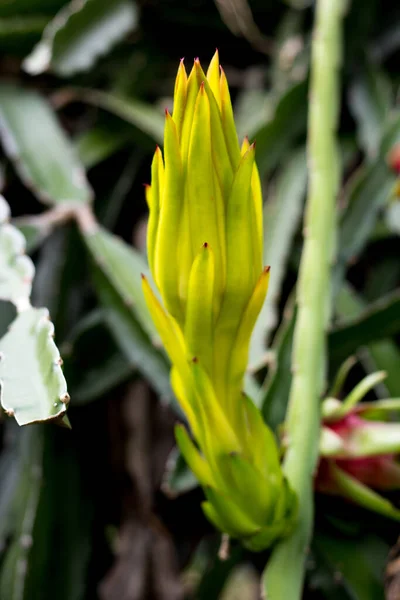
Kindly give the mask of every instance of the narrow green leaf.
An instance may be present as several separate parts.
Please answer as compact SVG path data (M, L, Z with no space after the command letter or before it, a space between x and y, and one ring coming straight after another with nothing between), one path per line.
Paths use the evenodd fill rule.
M338 467L334 464L330 465L335 484L341 494L348 498L357 504L361 506L386 517L400 521L400 511L392 502L361 482Z
M275 336L271 350L272 356L271 362L267 376L262 386L260 394L261 399L260 404L263 416L265 420L270 426L274 430L284 422L285 415L288 403L292 377L291 366L293 339L295 323L295 315L293 310L293 306L288 306L285 310L285 316ZM289 304L294 304L290 299Z
M395 181L395 174L391 171L386 163L386 154L392 145L400 139L400 116L396 115L387 126L381 145L379 155L374 162L366 166L362 166L353 177L347 189L347 206L340 221L338 251L338 264L335 275L337 286L342 276L344 267L358 256L370 237L377 220L379 209L389 200Z
M260 86L260 88L247 88L240 90L235 102L234 109L235 123L239 141L243 140L245 136L252 136L254 132L258 130L265 125L266 121L271 115L273 108L273 98Z
M381 64L387 60L400 46L400 29L398 21L395 18L392 23L388 23L381 33L374 39L370 51L370 56L377 64Z
M9 207L4 198L0 194L0 300L7 300L12 302L19 310L29 305L29 300L34 272L34 267L30 258L24 255L25 249L25 237L14 227L8 223L10 214Z
M400 203L398 199L390 203L386 210L385 215L385 222L389 230L395 234L400 236Z
M400 292L398 290L390 294L369 305L358 317L349 319L342 323L331 331L328 338L330 354L338 360L346 358L360 347L374 341L383 339L394 335L400 331Z
M82 314L83 306L83 300L82 287L87 285L88 274L86 256L86 249L74 222L55 229L52 233L44 242L40 250L39 256L36 262L36 273L33 284L32 303L36 306L44 306L48 308L57 333L57 338L61 343L69 334L71 329Z
M92 193L82 166L76 156L73 147L58 122L46 100L34 91L26 90L10 84L0 84L0 134L4 150L14 164L16 170L23 181L37 196L40 200L48 204L69 203L84 203L91 201Z
M191 470L190 470L179 449L176 446L169 455L163 477L161 488L166 495L173 498L197 488L199 484L197 479Z
M37 427L32 427L21 430L20 447L20 457L18 463L18 479L14 501L15 522L12 523L15 533L11 544L8 550L0 572L0 597L12 600L27 600L26 585L28 573L27 562L32 551L33 532L43 479L42 469L44 444L43 435L43 430ZM22 563L25 568L21 569ZM21 543L22 539L26 543Z
M42 243L52 231L52 227L47 226L45 222L37 220L33 217L32 218L28 217L27 218L21 217L12 220L12 225L21 232L25 239L26 245L25 251L30 254L39 248Z
M141 273L146 273L149 277L147 264L140 254L120 239L100 227L94 231L85 235L85 241L96 265L93 271L96 288L104 308L105 319L119 346L126 356L147 378L154 387L165 399L170 400L172 396L169 381L169 366L164 354L159 349L158 335L149 314L142 291L141 282Z
M95 310L82 319L73 330L65 343L61 348L64 360L64 373L67 380L71 396L71 403L73 407L91 402L103 396L122 383L133 377L136 370L117 346L109 330L102 310Z
M136 26L138 17L136 3L129 0L73 0L59 12L45 29L42 39L24 63L25 70L31 74L36 75L49 69L59 75L64 76L70 76L75 73L87 70L96 62L99 57L105 54L132 29Z
M29 308L20 313L13 322L5 336L0 341L0 391L1 403L7 414L14 416L19 425L56 419L59 420L65 413L69 398L65 379L62 372L59 352L53 340L53 325L49 319L49 315L46 309Z
M125 146L132 138L131 132L124 127L108 127L100 125L96 126L82 133L75 141L75 146L80 159L86 168L89 169L111 156Z
M4 428L4 442L0 458L0 480L2 483L0 487L0 556L6 546L6 541L13 529L13 515L15 494L18 482L19 472L18 456L16 434L20 431L15 422L9 419Z
M129 246L122 240L99 227L96 231L85 235L85 241L95 262L120 295L126 306L130 307L143 328L153 340L158 340L158 335L147 307L142 290L141 281L141 273L149 276L147 263L139 252Z
M78 89L71 89L76 97L83 101L103 109L113 114L122 119L150 137L152 141L158 144L163 144L164 134L164 114L151 105L142 102L134 98L127 98L111 93L90 89Z
M96 267L93 271L95 287L104 310L104 318L119 348L125 355L130 364L137 368L140 372L160 395L162 400L168 403L172 401L179 415L180 413L171 390L169 376L170 367L164 354L151 340L137 319L137 315L130 306L127 306L123 298L118 291L100 268Z
M65 0L12 0L0 3L0 17L9 17L18 15L37 14L44 13L49 14L59 9L65 2Z
M379 71L371 65L366 65L361 75L355 79L350 88L350 108L355 118L357 126L357 135L361 146L369 158L375 157L378 153L385 123L389 115L392 102L392 92L390 82L383 72Z
M381 341L371 342L360 355L361 361L369 372L381 370L385 371L387 375L385 380L378 386L378 390L383 390L382 394L388 395L392 397L400 397L400 373L398 367L400 363L400 353L394 341L390 339L382 339ZM336 313L340 319L349 318L358 319L367 306L363 300L350 285L345 284L341 289L337 297L335 304Z
M287 261L294 235L299 225L306 186L306 179L307 175L305 154L303 150L296 153L288 162L276 185L276 192L272 200L268 200L264 207L264 264L271 266L269 287L267 296L256 323L251 340L249 359L249 367L255 370L263 364L268 346L268 339L277 322L277 309Z
M19 455L17 459L17 486L15 490L8 546L0 569L0 597L9 600L32 600L36 598L43 600L85 600L88 592L87 576L93 531L93 517L98 495L97 481L93 465L101 450L103 431L93 425L93 415L86 417L81 414L79 428L72 434L56 427L34 426L18 430ZM100 432L92 431L89 443L87 432L89 427ZM59 518L61 508L63 517Z
M366 535L359 538L340 537L333 532L317 533L313 545L314 550L320 560L322 559L328 566L334 579L339 579L341 586L348 590L352 599L373 600L383 600L384 596L382 584L382 577L389 548L383 540L373 535Z
M88 574L89 562L94 546L93 541L96 535L93 522L101 488L92 465L103 455L104 434L97 425L96 418L93 413L89 416L80 415L79 422L73 432L54 427L42 427L43 443L40 495L36 511L33 515L34 525L30 538L32 542L26 557L26 581L23 600L30 600L36 598L43 600L85 600L89 594ZM18 534L15 539L15 543L21 542ZM89 439L88 432L92 428L97 432L91 431ZM63 518L59 518L61 508Z
M143 150L137 147L136 149L131 151L127 157L120 164L120 171L110 190L104 190L104 193L98 196L96 202L96 215L100 223L108 229L113 230L117 223L121 211L133 187L140 168L142 165L142 161L144 154Z
M49 18L43 15L26 15L24 16L16 16L5 18L0 18L0 46L2 47L5 41L14 40L12 39L20 40L21 38L34 36L34 41L39 37L49 20Z
M244 553L240 544L232 544L227 555L225 560L218 557L218 550L221 549L221 542L219 537L215 536L205 536L196 547L190 558L190 563L186 566L183 576L186 581L194 582L193 588L193 593L197 600L209 600L212 598L221 598L221 593L230 574L237 564L240 564L244 559ZM201 519L203 516L199 514Z
M263 176L271 169L275 168L277 164L289 147L293 144L294 140L306 131L307 113L307 85L303 82L296 84L285 93L277 104L273 117L267 121L267 123L254 131L248 132L250 139L256 140L257 146L257 162L261 176Z

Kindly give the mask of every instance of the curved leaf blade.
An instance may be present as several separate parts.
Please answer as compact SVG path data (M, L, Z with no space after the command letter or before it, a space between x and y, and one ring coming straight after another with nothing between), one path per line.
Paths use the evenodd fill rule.
M131 30L135 27L138 17L138 11L135 3L128 0L73 0L57 14L44 31L42 39L25 61L24 66L25 70L31 74L36 75L49 69L60 76L69 76L89 69L100 57L104 55Z
M85 241L94 261L93 275L95 287L104 309L104 318L117 344L128 360L132 364L142 373L165 401L170 402L173 398L169 380L169 364L163 352L159 349L160 345L158 336L147 309L141 287L141 273L148 275L147 264L141 255L120 239L99 227L96 231L85 234Z
M94 89L86 89L72 88L72 93L82 101L98 107L114 115L128 123L147 136L155 143L162 145L164 137L164 115L153 106L143 102L134 98L127 98L116 94Z
M265 204L264 209L264 252L263 261L265 265L271 265L271 272L268 292L252 334L249 358L249 368L254 371L264 364L270 335L277 322L277 309L286 266L292 242L300 221L307 179L306 153L302 150L295 153L292 157L278 181L275 198Z
M83 167L77 157L73 146L62 129L47 101L35 92L26 90L11 84L0 84L0 136L5 153L13 163L16 170L22 180L42 202L49 204L74 203L88 203L92 197L92 191L87 181Z
M395 290L394 292L383 297L371 304L357 317L348 319L344 322L332 330L329 334L328 341L330 354L338 360L341 360L349 356L360 347L396 334L400 331L400 290Z

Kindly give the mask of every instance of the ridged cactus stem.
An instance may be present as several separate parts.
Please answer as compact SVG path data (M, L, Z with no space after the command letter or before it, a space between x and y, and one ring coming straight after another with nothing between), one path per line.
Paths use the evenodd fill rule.
M323 388L326 358L326 332L330 315L330 279L336 235L336 220L335 209L338 177L335 133L338 110L341 19L343 10L343 0L318 0L316 8L316 16L312 48L312 55L308 141L309 187L304 230L304 243L297 292L298 308L292 362L293 374L286 425L288 447L283 468L299 501L299 513L296 527L290 536L278 544L274 551L264 576L264 591L268 600L301 599L305 562L313 525L313 477L317 462L320 425L320 398Z

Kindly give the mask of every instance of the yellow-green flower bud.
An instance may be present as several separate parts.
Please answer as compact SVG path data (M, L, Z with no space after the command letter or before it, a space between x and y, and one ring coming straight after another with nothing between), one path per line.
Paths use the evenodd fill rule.
M239 148L227 82L216 52L205 75L197 58L188 77L181 60L175 85L173 114L166 113L163 159L160 149L156 150L152 165L152 183L145 190L150 212L147 239L149 265L165 307L161 306L145 278L142 284L149 308L172 364L171 380L174 391L186 415L199 449L194 444L183 427L176 428L177 441L189 465L196 474L206 493L205 513L216 526L235 537L244 538L247 545L255 549L263 548L288 531L293 520L296 503L281 472L276 442L257 409L242 393L242 383L247 364L251 333L267 292L270 267L262 267L262 200L260 180L255 162L255 146L246 139Z

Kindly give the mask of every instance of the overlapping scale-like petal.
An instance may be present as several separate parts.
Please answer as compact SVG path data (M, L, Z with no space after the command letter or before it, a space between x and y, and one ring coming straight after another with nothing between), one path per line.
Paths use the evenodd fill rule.
M237 137L228 85L216 52L205 74L197 58L188 77L182 60L176 78L172 117L166 112L164 155L157 148L152 165L152 183L145 190L150 212L147 236L147 249L150 268L163 301L163 307L144 278L143 289L153 319L172 364L171 384L190 426L194 441L183 426L176 428L176 438L185 459L203 487L207 498L203 506L204 512L215 526L232 536L240 538L248 548L260 550L287 534L296 516L296 501L282 473L275 438L264 422L260 412L241 391L252 330L267 293L269 269L262 266L262 193L255 157L255 147L246 137L240 149Z

